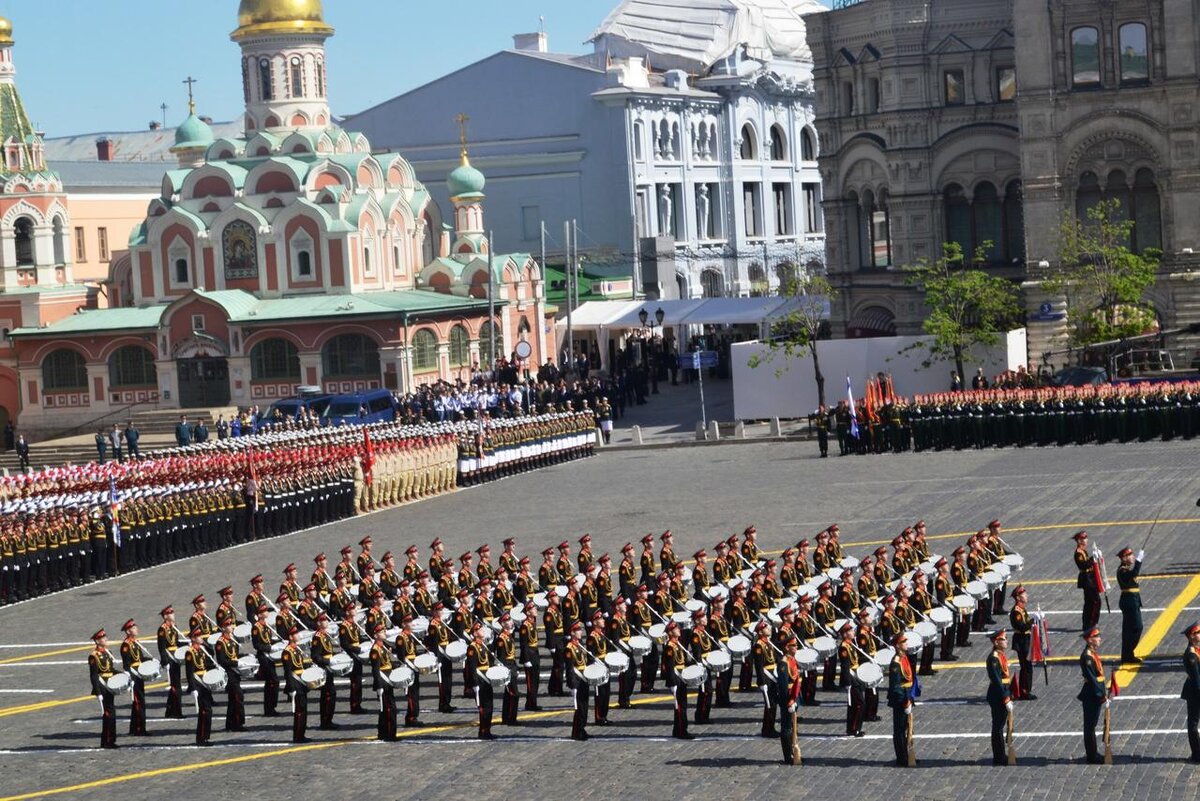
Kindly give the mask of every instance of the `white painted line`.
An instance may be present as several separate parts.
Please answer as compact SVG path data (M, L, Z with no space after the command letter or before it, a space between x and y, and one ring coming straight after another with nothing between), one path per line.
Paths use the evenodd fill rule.
M0 644L0 649L17 649L72 646L91 646L92 642L49 642L45 643L9 644Z
M928 734L914 733L913 737L918 740L961 739L990 739L990 731L977 731L975 732L941 733ZM1051 732L1030 732L1018 730L1014 734L1014 741L1030 738L1050 738L1061 737L1080 738L1082 733L1078 730ZM1186 729L1151 729L1115 730L1110 733L1114 736L1139 735L1149 736L1168 735L1186 735ZM874 740L892 740L891 732L886 734L869 734L857 739ZM832 737L816 735L808 737L808 739L833 741L847 739L843 736Z
M0 693L17 694L48 694L56 691L52 689L0 689Z
M88 660L65 660L49 661L31 660L27 661L10 662L0 665L0 670L6 669L12 667L33 667L50 666L73 665L86 665Z

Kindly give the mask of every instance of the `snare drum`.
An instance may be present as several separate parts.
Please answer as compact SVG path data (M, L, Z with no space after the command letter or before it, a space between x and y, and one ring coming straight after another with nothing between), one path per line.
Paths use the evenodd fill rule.
M706 588L704 592L712 601L719 597L724 598L728 598L729 591L726 586L718 584Z
M454 665L459 665L466 661L467 649L466 643L459 641L449 642L444 651L447 659Z
M641 635L632 635L629 639L627 644L631 655L635 660L639 660L651 651L652 647L652 641L649 637Z
M967 583L965 587L966 592L972 597L978 601L987 598L989 592L988 585L984 582L980 580L975 580Z
M680 629L689 630L692 628L692 620L691 613L686 611L682 611L671 614L670 618Z
M755 570L752 568L748 568L739 572L738 577L744 582L749 582L752 580Z
M884 675L883 671L879 665L873 662L867 662L860 665L856 670L856 675L860 682L870 688L877 688L883 685L884 679Z
M648 636L660 644L665 643L666 639L666 626L660 623L651 625L647 631Z
M245 680L251 678L258 673L260 665L257 657L251 654L239 657L236 668L238 675Z
M218 631L211 634L206 637L206 644L211 647L215 647L217 643L222 637L222 632Z
M976 599L970 595L955 595L952 600L953 605L957 608L962 615L968 615L974 612L976 605Z
M502 665L490 666L483 676L494 691L501 691L510 683L511 674L508 668Z
M301 629L297 634L297 644L302 647L307 648L311 643L314 636L314 631Z
M999 590L1004 583L1004 579L999 573L989 569L982 574L981 579L988 589L993 592Z
M795 592L795 596L799 599L805 598L812 599L819 595L819 591L817 587L811 584L805 584L796 588Z
M895 656L895 649L891 647L886 647L878 649L873 656L874 663L885 669L888 667Z
M582 573L578 573L573 576L572 581L577 591L582 588L586 581L586 575Z
M314 666L302 671L299 677L299 681L305 685L308 689L313 690L321 688L325 684L327 677L325 671L321 668Z
M252 626L249 622L237 624L233 630L234 637L241 642L245 642L249 640L252 634Z
M538 610L545 610L548 606L547 593L543 592L539 592L532 595L535 606Z
M929 612L929 618L940 631L944 631L952 626L954 621L954 614L948 609L944 607L936 607Z
M113 694L125 691L129 686L131 681L130 676L126 673L116 673L105 681L105 685Z
M619 651L615 651L607 654L604 658L604 662L613 675L618 675L623 674L630 664L630 659L628 655Z
M558 585L553 588L555 593L560 599L565 597L568 593L568 589L566 585Z
M482 635L482 639L485 645L489 645L493 642L495 635L494 630L492 627L492 623L481 627L480 632Z
M587 684L592 687L597 687L608 682L610 678L609 670L606 665L599 663L593 663L586 666L582 673L582 677Z
M819 654L815 649L806 647L798 649L795 658L798 666L801 671L812 671L817 669L820 658Z
M423 616L417 616L412 619L410 626L413 635L418 638L423 638L428 630L430 620Z
M228 683L228 674L222 667L209 668L199 679L211 692L220 692L225 690Z
M1010 568L1011 572L1022 572L1024 565L1024 559L1020 554L1015 553L1004 556L1002 562Z
M162 666L158 659L149 659L140 663L137 667L136 671L140 679L145 682L158 680L161 676L162 670Z
M843 570L852 571L859 567L859 560L854 557L848 556L840 560L840 565Z
M405 666L401 666L394 669L388 674L387 679L388 683L396 690L403 692L407 692L413 681L414 675L412 670Z
M354 667L354 660L351 655L343 652L333 655L330 659L328 668L329 672L336 676L345 676L351 673Z
M358 651L353 655L355 659L365 664L370 664L370 654L373 647L373 642L362 642L359 646Z
M511 619L515 629L519 629L525 620L526 616L522 608L518 607L513 607L509 612L510 619Z
M915 626L906 630L906 645L905 649L910 655L914 655L920 652L924 645L923 638Z
M938 630L936 625L932 622L928 620L920 620L913 626L913 630L921 637L923 644L927 645L935 641L937 636Z
M169 652L169 657L171 661L177 664L182 664L185 660L187 652L190 646L185 645L181 645Z
M1011 574L1011 568L1001 561L996 561L989 566L989 570L994 572L1001 576L1001 578L1007 581Z
M816 637L812 646L816 651L822 660L827 659L833 655L837 649L836 641L832 637L826 636Z
M287 643L282 642L272 644L269 653L269 657L272 662L281 662L283 652L287 646Z
M702 601L698 599L690 599L685 602L685 608L689 614L698 611L707 611L707 605Z
M683 668L678 675L681 682L688 688L696 688L701 686L707 677L707 673L706 668L702 665L696 664L692 664Z
M749 655L752 646L749 638L742 635L733 635L726 644L730 652L732 660L740 663Z
M423 653L416 656L412 663L418 673L422 675L430 675L438 670L438 661L436 656L430 653Z
M844 569L840 567L831 567L825 570L825 574L834 585L840 583Z
M732 662L730 655L724 651L720 650L714 650L704 654L703 659L704 663L715 673L722 673L730 669Z

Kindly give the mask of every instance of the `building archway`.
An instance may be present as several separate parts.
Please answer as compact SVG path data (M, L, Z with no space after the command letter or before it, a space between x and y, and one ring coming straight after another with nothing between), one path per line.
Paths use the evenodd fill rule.
M847 328L847 338L861 338L890 337L896 335L895 318L893 312L881 306L874 305L861 308L852 316Z

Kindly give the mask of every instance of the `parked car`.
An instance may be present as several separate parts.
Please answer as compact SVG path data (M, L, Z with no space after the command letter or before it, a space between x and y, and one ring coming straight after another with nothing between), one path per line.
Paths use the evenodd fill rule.
M1107 383L1108 379L1106 370L1100 367L1072 366L1058 371L1050 378L1050 382L1053 386L1062 387L1070 386L1074 387L1095 386Z
M333 396L322 414L322 424L334 426L380 422L390 422L396 420L396 406L392 393L385 389L381 389L357 393Z
M256 423L256 431L287 419L294 421L298 419L302 410L309 410L320 417L324 414L334 396L328 393L321 394L303 394L299 397L278 400L274 402L264 415L259 417Z

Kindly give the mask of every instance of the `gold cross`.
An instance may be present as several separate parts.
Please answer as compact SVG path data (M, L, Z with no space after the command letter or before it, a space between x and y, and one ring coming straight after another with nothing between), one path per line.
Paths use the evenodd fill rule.
M182 82L188 86L189 106L189 114L195 114L195 105L193 93L193 85L198 82L198 81L190 76Z
M460 129L460 142L464 156L467 150L467 124L470 119L465 113L460 113L455 117Z

